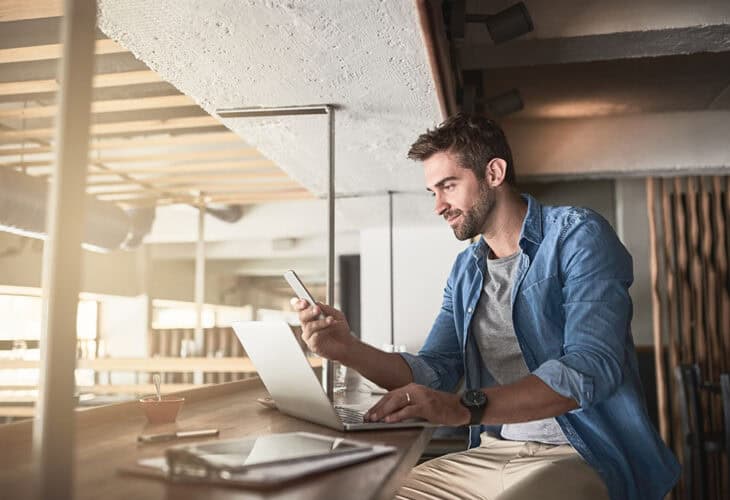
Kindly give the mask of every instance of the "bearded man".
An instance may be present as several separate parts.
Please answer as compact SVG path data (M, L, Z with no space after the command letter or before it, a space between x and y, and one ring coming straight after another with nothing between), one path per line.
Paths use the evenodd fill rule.
M383 352L353 337L343 313L322 303L311 307L304 301L296 302L305 341L312 351L350 367L390 391L366 415L367 420L392 422L415 417L450 426L470 425L470 449L435 459L416 467L398 493L398 498L569 499L662 499L679 478L679 464L658 436L646 412L631 332L632 304L628 290L633 280L632 259L609 224L600 215L583 208L544 206L530 196L517 193L511 150L499 125L483 117L458 114L419 137L407 155L423 164L427 189L433 196L435 213L445 219L459 240L479 238L457 257L447 281L442 306L419 354ZM464 392L455 393L463 382Z

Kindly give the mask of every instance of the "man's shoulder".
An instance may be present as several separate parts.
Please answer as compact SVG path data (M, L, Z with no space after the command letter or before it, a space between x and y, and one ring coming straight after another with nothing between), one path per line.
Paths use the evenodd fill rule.
M548 206L546 205L542 207L543 224L545 235L549 235L550 233L557 234L559 240L572 233L581 232L596 233L606 231L613 231L609 222L600 214L589 208L574 206Z

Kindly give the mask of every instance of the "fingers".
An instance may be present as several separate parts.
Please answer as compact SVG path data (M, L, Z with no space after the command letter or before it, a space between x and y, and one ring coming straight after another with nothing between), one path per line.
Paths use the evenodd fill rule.
M413 418L422 417L419 406L410 404L406 406L395 412L385 417L384 420L387 423L394 423Z
M338 319L343 316L341 312L337 309L328 305L317 302L316 306L322 311L320 312L327 316L332 316Z
M335 324L335 322L332 317L327 317L323 319L315 319L306 321L302 320L302 338L306 341L313 335L317 333L326 333L329 328Z
M414 406L414 395L418 390L413 383L390 392L381 398L365 415L365 420L372 421L377 421L384 420L387 422L398 420L389 420L387 419L408 406Z

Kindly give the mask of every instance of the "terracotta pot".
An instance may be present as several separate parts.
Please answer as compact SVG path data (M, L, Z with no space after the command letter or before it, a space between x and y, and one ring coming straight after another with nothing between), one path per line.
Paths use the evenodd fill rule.
M177 415L185 400L183 397L169 396L163 396L161 400L157 400L157 396L147 396L139 400L139 404L145 413L149 422L153 424L166 423L175 422Z

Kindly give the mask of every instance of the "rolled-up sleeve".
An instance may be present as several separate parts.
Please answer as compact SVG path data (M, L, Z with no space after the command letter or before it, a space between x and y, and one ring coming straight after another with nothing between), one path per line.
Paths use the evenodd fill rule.
M413 376L413 382L417 384L425 385L430 387L434 387L438 385L438 376L436 372L424 359L419 356L408 353L400 353L400 354L409 366Z
M574 399L583 408L589 407L592 403L594 396L593 377L586 376L564 364L558 360L548 360L537 368L532 374L538 377L547 385L556 392L562 396Z
M606 222L601 219L589 219L566 235L563 246L564 259L561 263L563 278L563 310L565 317L563 352L560 358L546 361L532 372L556 392L577 402L583 410L610 397L622 382L625 356L632 312L632 305L628 290L633 280L631 257Z

